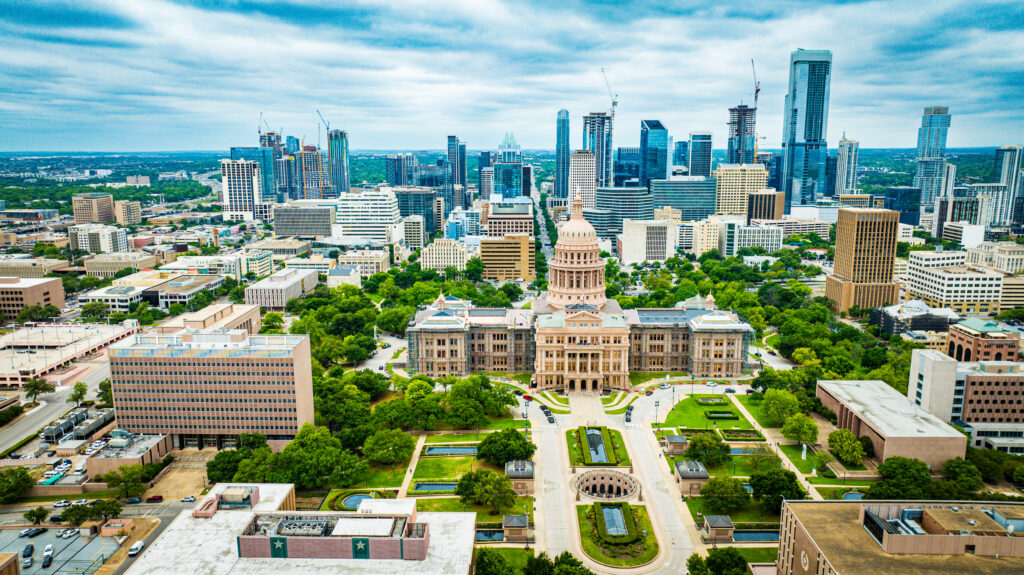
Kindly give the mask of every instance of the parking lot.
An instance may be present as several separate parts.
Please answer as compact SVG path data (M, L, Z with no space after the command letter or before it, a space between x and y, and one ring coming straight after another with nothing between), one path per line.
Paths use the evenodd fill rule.
M25 560L21 556L26 545L30 543L34 544L34 562L32 566L20 572L26 575L39 574L70 574L94 572L104 560L117 550L118 546L112 537L84 537L78 536L68 539L61 539L56 535L63 527L47 529L46 533L33 537L19 538L20 529L0 529L0 553L17 553L19 565ZM44 549L48 543L54 545L53 564L45 570L42 566Z

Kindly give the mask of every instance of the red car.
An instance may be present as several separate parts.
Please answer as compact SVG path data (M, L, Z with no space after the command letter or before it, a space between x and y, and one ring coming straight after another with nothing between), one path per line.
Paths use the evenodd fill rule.
M144 499L148 503L155 503L162 502L164 498L160 495L155 495Z
M653 394L653 391L651 390L647 390L649 391L646 391L645 395L649 396Z
M533 401L533 399L531 395L523 395L524 400L529 401Z

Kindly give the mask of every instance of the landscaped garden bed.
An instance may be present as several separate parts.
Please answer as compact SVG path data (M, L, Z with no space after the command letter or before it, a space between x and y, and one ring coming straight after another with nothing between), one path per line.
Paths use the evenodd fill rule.
M324 500L320 510L347 511L354 511L359 506L357 504L368 497L357 497L366 495L370 498L381 498L392 499L397 496L394 491L386 490L358 489L340 489L331 491Z
M645 507L630 505L626 503L596 503L592 505L576 506L583 551L592 559L606 565L620 567L633 567L647 564L656 557L658 552L658 545Z
M695 402L699 405L710 406L720 406L724 405L728 402L725 398L717 396L707 397L709 396L699 396L695 398Z
M756 430L744 430L722 429L720 431L723 437L727 441L765 441L764 436Z
M630 460L621 433L602 426L594 427L582 426L576 429L567 430L566 437L570 458L571 465L595 466L630 466Z

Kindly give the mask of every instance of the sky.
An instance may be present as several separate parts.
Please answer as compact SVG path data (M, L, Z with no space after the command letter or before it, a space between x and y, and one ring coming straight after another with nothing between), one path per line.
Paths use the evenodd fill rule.
M715 148L724 148L728 107L753 102L752 58L761 87L757 127L764 148L779 146L790 52L798 48L833 51L828 140L832 148L844 132L866 148L913 147L924 106L948 105L953 116L949 147L982 147L1024 143L1024 24L1024 1L986 2L981 0L851 1L667 1L636 3L614 1L388 0L226 0L221 2L153 0L20 0L6 3L0 19L0 151L121 151L222 150L234 145L256 145L260 113L273 130L327 144L316 109L336 128L348 130L352 149L418 150L443 148L447 134L459 135L471 149L495 149L509 130L524 148L554 149L556 111L570 110L572 147L581 146L581 115L610 108L610 97L600 70L604 68L618 101L614 138L615 146L638 146L641 119L660 119L675 139L685 139L690 131L712 130Z

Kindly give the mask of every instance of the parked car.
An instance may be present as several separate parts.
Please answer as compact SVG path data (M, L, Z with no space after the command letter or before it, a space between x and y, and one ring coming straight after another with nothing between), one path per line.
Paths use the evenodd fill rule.
M514 390L515 395L519 396L523 396L524 394L525 393L521 390L517 389Z
M71 502L67 500L61 500L54 502L53 507L56 508L62 508L71 506Z
M74 506L84 505L88 505L89 501L86 499L80 499L75 501L71 504Z
M158 503L163 501L164 500L163 496L159 495L155 495L150 497L149 497L144 500L148 503Z
M23 561L22 566L22 570L27 569L32 567L34 563L34 557L28 557Z
M46 452L46 454L49 458L50 457L54 456L56 452L55 450L50 450Z
M533 397L530 395L523 395L523 399L528 402L533 401Z
M44 549L43 553L44 557L51 556L53 553L53 545L51 544L47 544Z
M30 543L23 548L22 557L29 557L34 555L34 544Z
M768 353L773 356L777 356L777 352L773 351L774 350L769 350Z
M664 383L659 386L660 389L668 389L670 388L670 384L668 383Z
M651 390L647 390L645 394L646 396L650 396L653 395L653 391Z
M125 501L126 504L137 504L142 502L142 499L138 497L130 497L132 498L127 498Z
M547 419L549 423L555 423L555 420L553 416L552 415L548 415Z
M195 502L197 497L193 496L187 496L183 498L182 497L181 502Z
M23 530L19 532L19 538L29 537L34 530L35 529L29 528Z
M735 389L731 388L728 388L724 390L725 393L734 394L736 393Z
M137 556L143 549L144 543L141 539L131 546L127 554L131 557Z
M53 559L53 558L52 554L48 556L44 556L42 564L42 568L46 569L50 567L52 563Z
M627 413L625 417L625 422L629 423L630 421L631 423L631 414L629 413Z
M62 515L58 514L50 516L50 522L55 524L63 521L63 519Z

